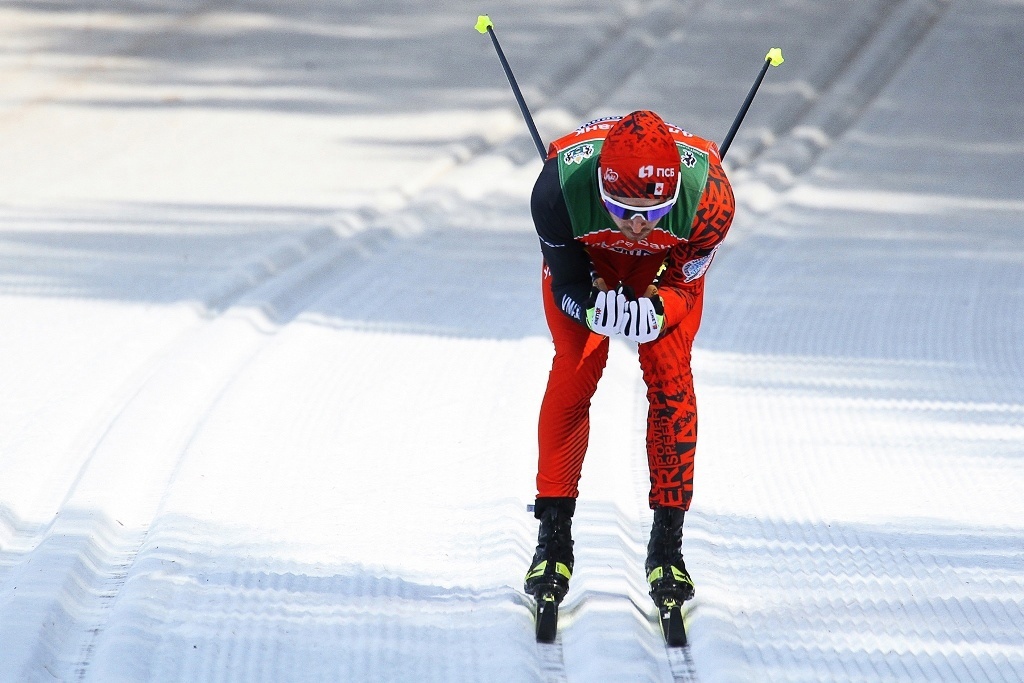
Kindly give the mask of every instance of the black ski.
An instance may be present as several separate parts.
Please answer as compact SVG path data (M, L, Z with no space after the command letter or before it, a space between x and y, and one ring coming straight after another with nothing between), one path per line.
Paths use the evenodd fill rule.
M684 647L688 644L681 610L682 604L669 597L659 603L659 614L662 631L667 645L671 647Z
M549 592L538 592L536 596L536 609L535 613L536 639L538 643L553 643L556 639L558 612L558 602L554 593Z

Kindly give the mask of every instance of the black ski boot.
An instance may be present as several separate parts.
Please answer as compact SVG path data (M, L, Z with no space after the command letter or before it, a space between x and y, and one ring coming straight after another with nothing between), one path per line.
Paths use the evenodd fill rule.
M558 606L567 592L574 562L571 523L576 503L575 498L537 498L534 511L535 517L540 520L537 548L525 579L524 590L536 599L536 635L538 642L554 642L557 627Z
M694 597L694 587L693 582L685 567L681 551L683 521L685 512L679 508L662 508L655 509L645 568L651 596L659 610L663 632L669 646L685 646L687 641L681 614L682 603Z

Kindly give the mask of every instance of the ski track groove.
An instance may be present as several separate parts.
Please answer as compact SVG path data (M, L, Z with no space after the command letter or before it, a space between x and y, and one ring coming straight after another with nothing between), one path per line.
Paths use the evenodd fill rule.
M695 664L691 652L689 645L685 647L679 648L670 648L666 647L668 660L674 683L699 683Z
M538 661L543 683L568 683L563 654L562 636L560 632L556 637L556 642L549 644L537 643Z
M581 119L590 116L595 109L612 98L637 71L645 65L645 59L658 50L658 44L672 32L677 30L703 5L703 0L690 0L676 1L654 0L622 24L608 43L603 43L595 57L584 59L584 65L572 79L557 88L550 88L553 92L545 102L540 103L537 111L562 109Z
M783 98L764 119L771 121L772 140L768 142L759 135L743 129L738 133L732 144L728 168L737 169L750 166L763 154L782 143L804 120L811 116L818 103L843 79L857 59L859 54L872 50L871 46L883 29L885 22L905 0L870 0L857 3L851 10L852 14L835 27L838 36L829 42L829 51L819 60L820 66L805 78L799 91Z
M822 81L813 85L816 95L812 102L797 108L800 113L779 130L778 139L771 146L747 151L739 167L746 171L739 178L769 178L776 187L789 187L796 178L811 169L822 153L854 125L908 60L951 4L951 0L902 0L895 4L869 5L857 10L852 22L848 20L844 27L861 25L869 27L867 31L855 29L852 45L832 61L843 66L823 73ZM871 18L861 24L861 13L866 11Z
M643 553L635 560L643 566L646 547L644 540L649 537L653 516L648 504L650 481L646 448L646 424L648 409L646 388L641 376L635 380L633 415L633 465L631 469L640 523L639 536ZM652 626L648 634L649 638L648 645L654 652L664 652L673 683L701 683L690 644L680 648L668 646L660 629L659 616L653 602L645 591L647 586L642 586L640 599L645 615ZM688 617L695 603L684 603L683 615L688 637L692 621ZM684 534L683 552L685 557L686 547Z
M104 630L104 624L126 582L162 503L156 502L156 510L134 520L142 530L125 532L120 521L85 511L80 490L100 461L130 457L132 453L105 452L103 444L140 418L132 410L148 401L167 370L182 371L182 360L217 353L206 339L213 341L225 336L222 326L248 327L250 340L227 352L231 359L221 358L209 398L182 402L190 407L175 419L185 431L176 438L165 459L153 463L164 475L152 477L132 493L143 507L152 507L146 500L160 501L166 494L190 442L216 404L244 370L274 336L275 328L286 324L311 301L325 295L317 285L345 267L352 258L363 260L370 254L387 247L388 241L377 234L360 233L341 240L322 229L314 229L304 237L287 237L233 275L233 283L211 295L203 309L209 312L168 346L158 351L119 393L114 411L97 413L104 427L89 429L97 434L55 517L44 529L23 528L5 517L14 550L22 549L21 558L1 576L12 589L10 600L18 600L17 589L30 593L34 580L64 586L56 591L57 602L46 607L42 625L19 627L23 656L32 653L52 673L66 670L68 678L87 680L89 664ZM59 568L37 579L26 573L29 565L50 563ZM271 323L264 326L243 311L251 307ZM186 370L175 380L188 383ZM37 608L26 615L36 617L44 615ZM41 637L33 643L32 632Z
M273 278L287 278L301 269L302 262L316 257L318 251L332 242L329 229L314 229L306 236L286 236L218 280L199 307L200 315L183 329L178 335L152 353L111 395L106 404L98 408L92 421L76 440L74 448L92 454L127 408L152 379L174 356L186 347L214 321L247 294L264 285ZM6 509L0 518L0 528L6 529L5 544L27 554L52 529L48 526L30 527L22 524ZM78 473L67 486L66 492L59 508L65 507L89 466L88 458L79 467ZM40 428L31 420L21 426L20 431L27 434ZM268 318L279 317L268 302L260 308Z
M338 605L333 612L295 610L291 605L281 608L285 615L273 614L268 617L265 604L266 590L256 593L231 588L225 614L225 623L215 632L235 634L239 640L259 641L258 630L271 628L272 620L283 618L294 627L302 622L304 630L316 624L305 625L308 616L313 615L319 623L332 623L337 617ZM315 292L314 298L307 297L297 303L290 302L288 320L293 319L297 314L315 307L318 302L347 295L353 283L368 283L365 270L377 271L386 267L394 267L394 260L378 249L369 252L344 244L344 252L358 251L364 263L356 270L347 269L328 279L318 275L313 269L304 269L288 283L283 283L285 292L304 291L312 275L315 281L326 280ZM292 580L292 575L271 577L270 588L283 590L282 603L296 601L310 579L299 578L298 583ZM253 667L255 658L267 658L266 647L243 647L241 643L233 640L226 645L235 653L231 661L242 662L243 667ZM165 544L158 538L147 539L139 556L142 562L149 563L149 555ZM211 663L208 659L200 677L214 680L222 662L219 658ZM249 573L232 574L228 586L244 585L253 578ZM132 608L128 607L119 614L120 632L126 629L125 624L133 619ZM370 586L366 590L371 594L385 599L403 596L390 590L379 591ZM134 588L129 602L147 601L143 580L142 587ZM393 639L401 639L402 628L386 620L383 624L385 637L393 628L398 629ZM270 306L277 324L281 324L280 306ZM267 665L262 671L283 671L279 662ZM112 655L109 649L102 654L105 663L117 658L116 652ZM366 236L374 245L380 242L380 237L371 234ZM141 579L146 573L144 568L132 572ZM324 673L324 677L333 678L339 674L333 671ZM252 620L242 617L255 614L265 617ZM396 247L399 253L408 248L407 243ZM310 638L322 638L316 632L310 632ZM382 674L372 672L369 677L375 679ZM212 404L206 411L212 413L216 404ZM508 557L507 549L501 552L502 557ZM290 277L291 270L279 279ZM265 305L260 307L266 312L269 308ZM368 669L375 671L376 663ZM338 271L340 267L336 266L330 270ZM366 613L365 607L360 613Z

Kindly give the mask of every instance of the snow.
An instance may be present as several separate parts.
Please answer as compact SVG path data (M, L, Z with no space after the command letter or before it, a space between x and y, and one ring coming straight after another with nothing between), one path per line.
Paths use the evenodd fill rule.
M0 527L0 681L1024 681L1024 122L1019 111L1024 5L1006 0L868 0L860 2L524 2L496 9L454 3L288 2L8 2L0 12ZM644 394L633 348L615 343L592 409L593 429L574 528L578 560L555 646L536 645L521 582L535 542L536 522L524 509L534 496L536 418L552 352L540 305L540 256L529 215L529 193L540 164L488 39L472 30L478 12L489 11L546 141L592 117L649 107L698 134L721 140L769 47L781 46L787 62L769 73L727 158L742 211L708 274L707 307L694 355L701 430L694 504L686 519L684 551L698 591L686 614L691 646L684 654L665 650L641 572L647 531Z

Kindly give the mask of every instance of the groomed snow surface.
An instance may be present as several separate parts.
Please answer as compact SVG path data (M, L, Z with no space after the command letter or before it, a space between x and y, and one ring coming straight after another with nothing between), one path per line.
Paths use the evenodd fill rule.
M1024 4L1016 0L639 0L587 3L553 0L504 3L224 0L8 0L0 12L0 681L808 681L1024 681L1024 392ZM692 646L668 653L641 572L650 519L643 437L645 400L634 348L616 342L592 409L593 427L576 522L577 564L556 645L537 646L521 581L536 540L536 521L524 510L535 494L536 418L552 352L540 305L540 258L527 203L539 163L489 40L472 30L477 14L489 11L546 141L593 117L648 108L702 136L722 140L769 47L781 46L787 62L770 72L727 159L741 213L708 274L706 314L693 357L701 420L695 502L686 520L684 551L698 590L685 615Z

